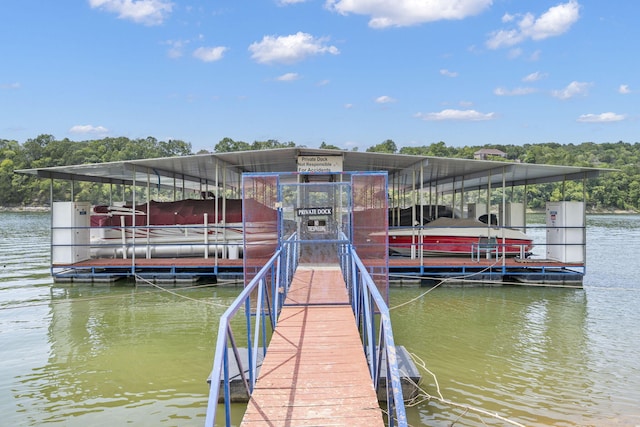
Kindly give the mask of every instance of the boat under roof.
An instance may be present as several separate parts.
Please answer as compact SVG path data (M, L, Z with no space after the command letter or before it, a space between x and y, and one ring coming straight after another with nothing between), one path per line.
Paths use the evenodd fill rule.
M439 196L450 194L455 207L457 194L485 190L490 194L494 189L569 181L586 181L614 169L546 165L383 153L361 152L296 147L264 150L203 154L184 156L17 170L17 173L53 180L81 181L134 187L133 200L135 205L137 186L174 189L174 198L178 189L195 192L204 198L219 197L218 189L224 189L223 197L239 197L244 174L267 175L278 174L280 183L349 181L349 174L386 171L388 175L388 189L396 194L428 193L428 201L420 199L431 206L431 194L435 193L435 207L440 203ZM585 270L584 255L584 220L578 231L582 237L578 250L583 257L578 261L568 260L560 263L555 260L504 257L500 260L480 257L481 240L474 244L478 251L471 250L467 257L425 257L417 238L426 234L422 226L415 229L410 237L411 258L389 260L390 272L403 278L408 274L425 281L425 277L455 277L471 274L478 279L494 281L516 277L521 280L570 283L575 281L581 284ZM203 257L171 259L144 257L93 259L72 263L52 263L52 273L56 281L93 280L117 280L123 277L168 277L176 282L184 277L196 278L235 276L242 271L242 262L229 249L227 255L218 255L217 246L212 258ZM331 172L320 171L310 173L298 164L301 157L330 158ZM132 242L134 253L144 241ZM502 191L502 205L505 209L506 192ZM123 237L122 248L130 242ZM584 217L584 208L579 216Z

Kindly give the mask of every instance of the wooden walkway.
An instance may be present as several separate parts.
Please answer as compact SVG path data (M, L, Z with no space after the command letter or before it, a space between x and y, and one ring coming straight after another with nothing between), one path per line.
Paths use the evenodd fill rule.
M343 279L339 267L308 267L300 266L297 270L263 363L245 414L241 426L361 426L372 427L385 425L373 386Z

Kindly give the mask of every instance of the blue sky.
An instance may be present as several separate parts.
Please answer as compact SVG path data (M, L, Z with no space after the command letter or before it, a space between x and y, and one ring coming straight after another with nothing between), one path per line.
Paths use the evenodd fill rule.
M191 143L194 151L211 149L224 137L247 142L272 139L316 148L322 141L342 148L362 150L391 138L398 147L419 146L441 141L450 146L555 142L562 143L639 141L640 81L638 46L640 2L625 0L199 0L4 0L0 6L0 138L22 141L44 134L80 141L105 137L180 139Z

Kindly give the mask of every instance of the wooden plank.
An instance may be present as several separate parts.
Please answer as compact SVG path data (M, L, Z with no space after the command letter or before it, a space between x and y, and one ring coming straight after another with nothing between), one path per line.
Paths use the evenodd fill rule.
M299 267L294 276L284 305L303 304L349 304L349 299L346 287L340 269L335 267Z
M339 268L301 268L296 273L276 329L273 335L255 387L241 425L246 427L270 425L287 426L322 426L343 425L372 427L384 425L382 415L371 379L353 314L348 302L348 295Z

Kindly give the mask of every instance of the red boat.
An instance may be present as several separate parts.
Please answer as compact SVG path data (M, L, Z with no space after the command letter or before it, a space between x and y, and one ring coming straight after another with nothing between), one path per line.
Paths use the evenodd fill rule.
M265 256L273 252L277 242L277 211L251 199L244 201L236 199L219 200L203 199L188 199L174 202L152 202L131 206L94 206L91 218L91 238L92 256L99 258L113 258L133 255L134 247L136 256L165 257L186 257L218 254L223 257L236 258L242 256L245 250L250 250L252 255ZM251 222L243 224L243 202L251 214Z
M475 256L492 250L498 256L518 256L523 258L530 254L533 244L532 239L521 231L513 228L498 227L472 219L438 218L421 227L404 227L390 228L388 233L390 252L403 256L418 255L421 250L424 255L457 256Z

